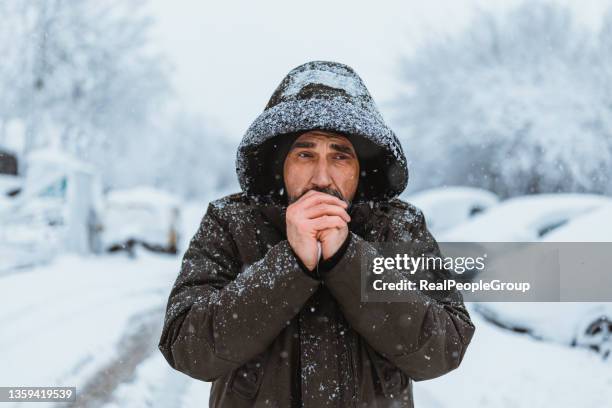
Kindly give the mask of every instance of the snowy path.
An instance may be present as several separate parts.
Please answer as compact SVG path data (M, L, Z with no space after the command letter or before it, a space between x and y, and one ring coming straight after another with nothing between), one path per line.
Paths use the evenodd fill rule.
M170 368L160 353L154 353L139 366L133 381L122 384L115 392L112 397L112 401L104 406L104 408L113 408L134 407L138 408L151 407L157 408L170 407L196 408L208 406L208 400L210 388L210 384L192 379Z
M161 329L161 319L163 319L163 309L155 308L154 310L146 311L131 318L128 324L128 328L117 345L117 353L112 361L98 369L79 390L79 399L76 404L68 405L72 407L85 407L96 406L108 401L112 396L112 392L124 382L132 381L136 370L149 356L156 352L157 337Z
M94 402L105 402L110 392L122 382L129 380L138 366L151 355L158 353L156 347L160 332L164 309L170 287L178 272L178 258L142 253L132 260L124 255L84 258L61 256L50 264L1 278L0 297L2 304L0 311L0 322L2 329L0 336L0 355L3 365L0 375L0 384L18 386L51 385L77 386L79 396L84 396L77 406L92 406Z

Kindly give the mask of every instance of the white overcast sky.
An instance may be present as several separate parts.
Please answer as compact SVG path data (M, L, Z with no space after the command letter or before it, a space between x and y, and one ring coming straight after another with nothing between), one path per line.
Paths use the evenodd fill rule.
M153 34L153 44L164 52L174 67L173 80L178 96L186 110L202 114L233 138L240 138L252 121L263 109L272 92L289 70L309 60L334 60L352 66L362 78L384 113L384 103L395 95L397 59L431 36L457 31L467 24L476 10L491 10L498 14L521 2L517 0L430 0L426 1L410 0L367 1L351 0L311 0L307 2L290 1L236 0L152 0L150 6L156 22ZM596 26L603 12L612 2L603 0L556 0L574 11L579 21Z

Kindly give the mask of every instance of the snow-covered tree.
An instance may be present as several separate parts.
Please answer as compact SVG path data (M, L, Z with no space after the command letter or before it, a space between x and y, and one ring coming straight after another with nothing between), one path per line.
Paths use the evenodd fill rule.
M24 154L31 150L52 145L74 154L80 158L104 168L114 165L127 141L137 139L144 144L152 139L147 127L168 90L165 61L151 49L148 38L151 20L146 13L145 2L137 0L82 1L50 0L28 0L0 2L0 49L3 59L0 69L0 126L15 120L24 122L25 132ZM114 180L106 180L109 185Z
M237 180L235 166L236 152L239 140L228 138L224 132L215 129L199 115L182 112L175 115L170 132L166 134L167 141L173 145L173 149L165 156L166 160L159 176L163 187L187 197L207 197L221 191L225 192L229 191L236 192L240 190Z
M397 98L396 123L412 168L412 183L416 189L442 185L462 184L486 188L504 196L545 192L582 191L612 194L612 17L606 18L598 38L576 24L567 10L555 5L538 2L527 2L501 17L481 12L464 31L451 37L437 39L423 45L412 55L403 59L401 65L402 78L408 89Z

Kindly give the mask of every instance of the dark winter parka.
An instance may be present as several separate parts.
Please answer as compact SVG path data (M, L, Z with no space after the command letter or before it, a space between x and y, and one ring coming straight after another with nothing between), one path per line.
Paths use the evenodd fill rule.
M248 130L238 150L237 171L243 192L212 201L183 259L181 270L170 294L159 348L172 367L194 378L213 382L210 399L211 407L413 407L412 381L431 379L455 369L460 363L475 330L458 292L446 292L444 296L409 290L405 302L361 302L361 256L376 255L375 242L411 242L414 255L440 255L438 245L427 229L422 211L396 197L406 186L408 174L404 153L393 132L385 125L361 79L347 66L329 62L310 62L292 70L276 90L266 108ZM321 262L315 274L308 271L301 265L287 240L285 218L286 200L282 182L282 163L291 142L301 132L313 129L329 130L345 134L355 146L362 171L357 195L350 208L349 238L335 256ZM404 275L399 271L386 272L387 279L400 281Z

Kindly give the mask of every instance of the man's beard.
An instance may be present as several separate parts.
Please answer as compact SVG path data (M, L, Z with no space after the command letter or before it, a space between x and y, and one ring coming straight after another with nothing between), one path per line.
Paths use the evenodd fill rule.
M303 193L296 197L289 197L289 205L299 200L303 196L307 193L312 190L328 194L338 198L343 201L347 203L350 208L351 201L344 198L341 192L332 188L314 187L313 188L305 190Z

